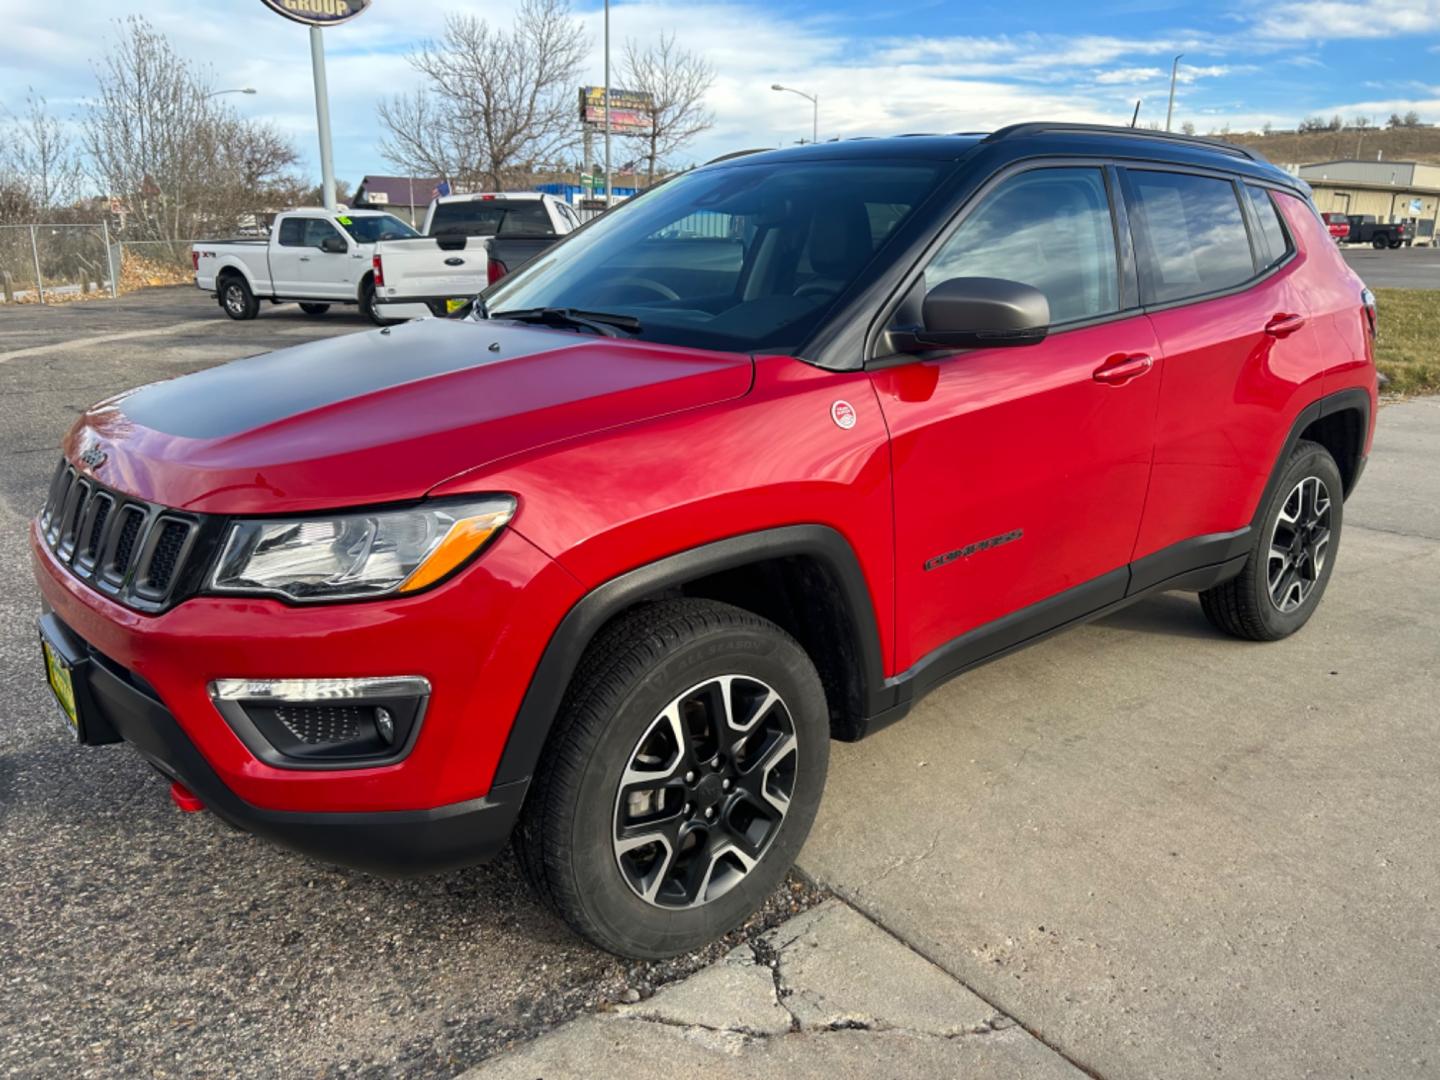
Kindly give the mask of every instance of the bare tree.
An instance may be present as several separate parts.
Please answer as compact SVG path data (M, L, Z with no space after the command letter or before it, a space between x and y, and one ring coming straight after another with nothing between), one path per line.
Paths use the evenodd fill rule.
M67 206L80 195L82 180L82 170L73 140L64 125L49 110L45 98L31 91L27 94L25 112L21 115L6 114L0 139L3 139L9 183L25 193L25 198L35 212L48 212Z
M175 51L169 41L142 17L132 16L119 22L120 37L96 70L98 93L84 120L84 140L96 181L107 194L120 199L129 213L129 234L143 239L190 239L206 229L234 227L243 216L266 205L268 189L284 179L298 158L294 148L270 126L248 121L210 96L210 77Z
M638 153L646 163L647 185L653 185L658 163L713 125L714 115L704 106L705 98L715 81L715 70L700 56L677 47L675 34L661 34L658 44L643 50L635 41L626 40L623 68L627 89L648 94L652 100L652 127L649 133L632 137L639 144Z
M420 90L381 102L380 117L387 131L380 153L395 166L408 172L497 189L526 178L537 166L554 161L573 145L578 129L575 89L587 48L583 29L572 15L568 0L523 0L511 29L497 28L471 15L448 15L441 41L427 43L408 58L427 83Z

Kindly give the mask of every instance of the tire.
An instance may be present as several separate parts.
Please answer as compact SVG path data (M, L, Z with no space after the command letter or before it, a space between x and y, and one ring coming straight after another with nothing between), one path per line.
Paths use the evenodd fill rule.
M1389 240L1382 234L1378 234L1372 238L1372 247L1376 250L1385 250L1389 245Z
M306 315L312 317L317 317L322 316L329 311L331 305L327 303L318 303L303 302L299 303L300 310Z
M1402 241L1398 239L1393 239L1389 242L1388 247L1393 250L1398 249L1402 247Z
M259 312L259 303L244 278L233 273L223 277L219 283L217 295L219 304L227 316L238 321L254 319Z
M1270 498L1243 570L1237 577L1199 594L1203 611L1213 625L1231 636L1257 641L1274 641L1291 635L1310 619L1324 594L1338 555L1343 519L1343 486L1339 470L1329 452L1317 443L1301 439L1290 456L1274 495ZM1317 524L1313 531L1307 523L1313 507ZM1298 517L1294 527L1282 518ZM1307 501L1313 492L1314 504Z
M376 297L373 280L366 278L361 288L359 299L361 309L369 320L376 326L385 327L395 325L405 320L388 319L379 314L376 303Z
M660 959L698 948L743 922L780 883L801 849L820 803L828 761L829 719L823 688L810 659L793 639L773 623L727 604L698 600L670 600L643 605L614 620L588 648L567 691L513 839L520 866L539 898L583 937L614 954L637 959ZM728 698L732 716L752 714L743 730L724 723L722 705ZM641 777L622 800L622 777ZM748 853L736 846L737 834L745 834ZM642 785L653 770L654 786Z

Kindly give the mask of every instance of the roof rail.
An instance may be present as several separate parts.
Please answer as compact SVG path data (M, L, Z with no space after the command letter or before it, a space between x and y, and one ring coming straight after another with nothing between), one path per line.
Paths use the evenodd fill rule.
M706 166L757 153L765 152L774 148L767 147L739 150L726 153L705 162Z
M983 142L995 142L1027 135L1052 132L1065 132L1116 135L1161 139L1208 149L1259 162L1265 162L1263 157L1247 148L1212 138L1148 129L1111 125L1053 122L1027 122L1007 126L988 135Z

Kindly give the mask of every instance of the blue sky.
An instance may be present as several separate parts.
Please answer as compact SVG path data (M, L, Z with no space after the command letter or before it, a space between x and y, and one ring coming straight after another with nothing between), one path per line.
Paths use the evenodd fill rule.
M1307 114L1369 115L1380 123L1393 111L1417 110L1427 122L1440 123L1440 0L1280 0L1270 3L1183 3L1176 0L1101 0L1088 4L1032 0L962 4L932 0L809 2L792 0L639 0L612 6L612 39L649 42L673 30L683 46L706 55L719 74L712 95L716 126L696 141L686 160L701 160L730 149L784 144L809 135L809 103L768 89L776 81L820 94L822 136L989 129L1011 121L1040 118L1127 122L1136 98L1142 99L1141 119L1163 121L1171 57L1184 52L1175 118L1207 131L1290 127ZM213 68L216 86L255 86L260 94L229 99L246 114L269 119L293 136L311 171L318 172L306 31L250 0L203 4L182 0L68 0L0 0L0 105L18 111L28 85L47 96L58 114L73 115L93 91L92 61L103 54L115 17L143 12L187 55ZM416 85L404 53L438 30L448 11L468 11L496 22L507 22L514 0L375 0L369 12L327 34L337 173L353 183L366 173L392 171L379 156L374 104L384 95ZM602 68L600 6L577 2L576 11L593 43L585 80L599 82Z

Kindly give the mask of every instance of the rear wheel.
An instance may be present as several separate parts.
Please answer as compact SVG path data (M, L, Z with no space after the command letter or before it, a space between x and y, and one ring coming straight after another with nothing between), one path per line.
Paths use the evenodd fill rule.
M223 277L219 284L218 299L223 311L232 319L242 321L255 318L259 310L259 304L245 280L237 274L232 274Z
M303 302L298 305L300 309L306 316L317 317L322 316L329 310L331 305L327 303L313 303Z
M610 952L637 958L664 958L699 947L739 924L778 886L800 850L818 808L828 761L829 722L823 689L808 656L788 634L764 619L726 604L678 599L646 605L618 619L588 648L569 690L514 837L519 863L539 896L578 933Z
M1383 250L1389 246L1388 240L1382 233L1374 237L1372 241L1372 247L1377 250Z
M1343 517L1343 487L1338 468L1328 451L1317 443L1301 440L1294 449L1276 492L1269 502L1243 571L1235 578L1200 594L1203 611L1215 627L1240 638L1268 641L1286 637L1305 624L1318 606L1334 567Z

